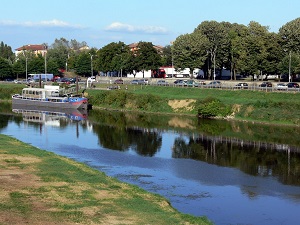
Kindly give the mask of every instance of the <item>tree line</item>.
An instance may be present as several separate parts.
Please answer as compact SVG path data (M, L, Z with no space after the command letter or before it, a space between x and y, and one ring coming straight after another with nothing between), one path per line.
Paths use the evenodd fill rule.
M192 70L198 68L203 70L205 78L212 79L220 75L219 71L226 69L231 71L231 79L236 79L236 74L247 75L273 74L294 76L300 73L300 17L287 23L280 28L278 33L270 32L268 27L252 21L247 25L226 22L204 21L197 26L193 32L178 36L170 45L165 46L158 50L151 42L139 42L135 50L130 49L128 45L123 42L112 42L99 49L94 48L85 49L86 43L73 40L69 41L64 38L56 39L48 48L46 59L47 72L57 75L62 71L71 71L82 76L89 76L93 74L113 75L125 76L130 73L135 75L138 71L157 70L160 66L173 66L177 69L184 68L189 68L193 77ZM32 52L28 51L15 57L10 46L0 42L0 78L16 77L25 77L25 73L45 73L45 58L41 55L36 55Z

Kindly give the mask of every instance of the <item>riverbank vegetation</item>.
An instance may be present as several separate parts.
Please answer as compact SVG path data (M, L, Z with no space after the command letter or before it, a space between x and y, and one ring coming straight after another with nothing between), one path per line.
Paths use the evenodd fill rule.
M190 88L167 87L153 86L143 86L142 88L130 89L113 90L107 90L89 89L88 91L90 102L93 106L98 107L123 110L135 110L144 112L185 114L190 115L208 117L220 117L240 120L261 122L270 123L296 125L300 125L300 110L299 94L295 92L271 92L244 90L228 90L212 89Z
M195 217L180 213L171 207L168 201L157 195L149 193L133 185L126 184L121 182L87 166L42 150L21 142L13 138L2 135L0 135L1 146L0 149L1 172L0 183L1 192L0 215L0 224L42 224L67 224L210 224L208 220L204 218Z
M213 89L191 88L168 87L154 86L151 85L138 87L129 84L126 89L124 84L120 90L105 90L102 88L86 89L88 95L89 101L94 107L117 110L136 111L154 113L161 113L182 114L194 116L213 117L277 124L300 125L300 103L299 98L300 94L297 92L274 92L243 90L223 90L215 88ZM20 93L24 85L17 84L0 84L0 99L11 100L11 94Z

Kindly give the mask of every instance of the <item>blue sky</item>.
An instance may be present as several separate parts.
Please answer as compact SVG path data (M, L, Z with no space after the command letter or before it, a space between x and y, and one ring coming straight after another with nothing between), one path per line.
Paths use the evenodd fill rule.
M100 48L112 42L122 41L128 44L141 41L149 41L156 45L165 46L182 34L191 33L202 21L213 20L248 25L250 21L255 21L264 26L268 26L270 31L277 32L279 28L288 22L300 17L300 0L294 0L205 0L85 0L1 0L0 29L0 40L14 49L27 44L39 44L46 43L50 46L56 39L65 38L69 40L74 39L80 42L84 41L91 47Z

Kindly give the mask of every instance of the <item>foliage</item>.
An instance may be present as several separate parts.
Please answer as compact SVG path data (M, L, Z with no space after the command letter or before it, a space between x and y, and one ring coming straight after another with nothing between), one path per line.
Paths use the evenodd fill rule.
M151 42L139 42L137 46L137 50L134 54L136 55L136 59L137 58L135 67L137 71L141 71L158 69L161 64L161 58L157 50L156 50Z
M12 68L8 60L1 57L0 58L0 78L7 78L11 77L13 73Z
M217 117L217 116L221 117L225 117L229 115L231 113L230 106L224 104L218 99L211 97L209 97L201 101L198 107L198 114L200 117L207 118Z
M197 32L190 34L180 35L175 41L172 47L173 54L174 60L174 64L178 71L179 70L184 68L188 68L190 69L191 77L193 76L193 70L196 68L201 68L203 65L206 58L207 54L206 50L208 45L208 40L205 36L198 32Z
M89 102L95 106L98 106L112 108L120 108L128 110L138 110L150 112L156 112L158 111L165 112L166 110L170 112L171 110L167 103L166 99L160 97L156 95L149 93L141 95L126 91L120 90L111 91L97 90L87 90L89 94L90 98L89 97Z
M294 51L298 53L300 52L300 41L299 37L300 33L300 18L298 18L288 22L279 29L279 33L278 34L282 41L282 45L284 49L291 51Z
M76 59L75 65L75 69L77 73L77 74L87 76L91 74L91 56L86 52L82 52L84 53L79 54L77 58Z
M15 57L13 52L12 51L11 47L6 44L5 45L3 41L1 41L0 46L0 57L1 57L10 61L11 62L13 62Z
M162 51L162 65L167 66L172 66L173 64L173 60L172 49L171 45L168 45L164 47Z
M97 52L97 59L96 64L95 66L98 71L101 71L105 73L109 72L118 71L125 68L126 64L126 60L128 57L130 51L129 50L128 46L126 45L122 42L118 42L118 43L113 42L103 47L98 51Z

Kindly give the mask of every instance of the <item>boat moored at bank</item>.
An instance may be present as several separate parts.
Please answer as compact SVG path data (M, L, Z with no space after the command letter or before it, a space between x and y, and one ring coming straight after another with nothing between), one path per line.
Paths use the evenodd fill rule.
M67 90L58 86L45 85L44 88L34 88L30 87L22 89L22 94L16 94L12 96L12 103L16 105L17 104L35 106L39 106L51 108L61 108L84 109L88 109L88 98L81 96L72 94L72 90Z

